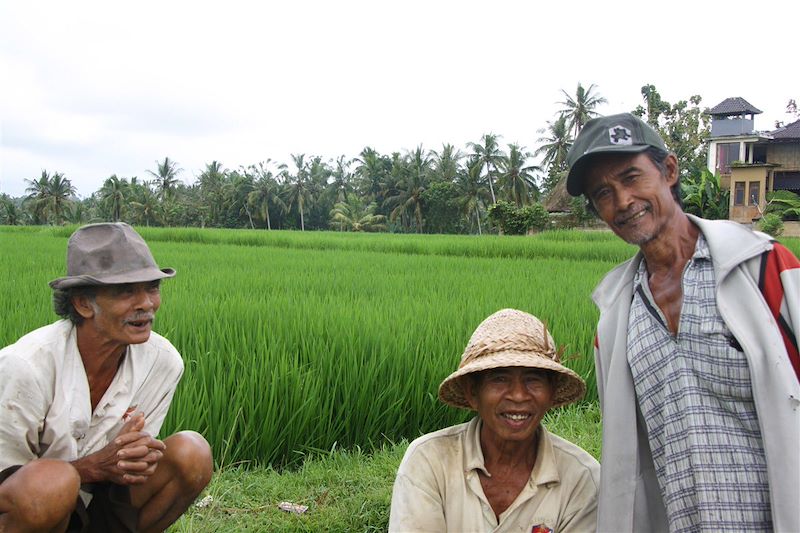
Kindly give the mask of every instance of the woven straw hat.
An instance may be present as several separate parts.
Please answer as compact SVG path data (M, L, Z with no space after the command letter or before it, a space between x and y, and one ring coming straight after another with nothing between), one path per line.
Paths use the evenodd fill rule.
M463 377L469 374L495 368L508 367L523 367L538 368L551 371L557 376L553 399L553 407L569 404L581 398L586 390L585 383L580 376L560 363L560 352L556 347L552 337L542 322L533 315L513 309L503 309L491 315L478 326L463 353L459 368L444 380L439 387L439 399L445 403L460 408L471 409L463 391Z
M170 268L159 268L144 240L132 227L124 223L99 223L84 226L77 229L69 239L67 249L67 276L53 280L48 284L54 289L67 289L73 287L147 282L175 276L175 270Z

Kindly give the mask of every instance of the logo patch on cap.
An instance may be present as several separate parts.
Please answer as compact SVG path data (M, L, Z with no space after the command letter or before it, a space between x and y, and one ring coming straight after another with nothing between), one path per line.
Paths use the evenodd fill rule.
M630 129L620 125L619 125L609 128L609 140L611 144L618 145L632 145L633 143L632 133Z

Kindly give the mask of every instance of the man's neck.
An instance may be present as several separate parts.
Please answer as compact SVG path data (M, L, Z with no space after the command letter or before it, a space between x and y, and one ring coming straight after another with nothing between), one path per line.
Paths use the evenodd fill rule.
M656 238L641 246L641 251L645 259L648 273L652 276L678 270L682 270L694 253L699 234L699 230L682 211L678 210L672 220Z
M536 461L538 439L540 438L541 429L539 428L534 436L533 441L495 441L482 433L480 441L484 458L484 465L488 471L494 475L500 470L523 469L530 473Z
M126 352L127 346L112 342L102 338L88 321L78 325L76 331L78 348L86 374L89 385L92 411L94 410L111 383Z

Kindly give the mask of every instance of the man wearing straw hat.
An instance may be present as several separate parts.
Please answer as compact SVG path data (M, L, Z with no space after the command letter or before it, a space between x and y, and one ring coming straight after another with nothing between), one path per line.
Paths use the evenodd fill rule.
M143 238L125 223L81 226L69 239L67 251L67 276L52 281L54 309L64 319L25 335L14 344L0 350L0 531L162 531L179 517L211 479L212 461L209 445L200 434L184 430L160 441L156 438L183 370L182 359L171 343L150 329L161 302L160 280L175 276L175 270L158 268Z
M603 467L598 514L598 531L800 531L800 360L796 338L800 331L800 263L784 246L735 222L705 220L682 212L678 163L657 132L639 118L627 113L593 119L586 124L569 152L567 189L574 197L583 194L599 215L620 238L639 247L639 253L609 273L592 295L600 310L596 341L596 373L603 417Z
M548 432L540 422L549 409L574 402L584 395L586 385L577 374L560 364L558 350L542 322L530 314L506 308L495 313L482 322L472 336L463 354L459 369L446 378L439 387L439 399L452 406L477 411L477 416L470 422L427 434L411 443L400 465L393 490L389 528L391 532L437 532L520 531L541 533L594 530L599 469L597 461L581 448Z

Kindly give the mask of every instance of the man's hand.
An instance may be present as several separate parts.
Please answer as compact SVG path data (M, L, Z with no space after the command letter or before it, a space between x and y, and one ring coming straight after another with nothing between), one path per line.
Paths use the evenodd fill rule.
M82 483L87 483L107 481L123 485L131 485L144 483L154 472L165 448L164 443L152 437L142 430L145 422L143 413L137 412L127 421L115 438L99 451L72 462L73 466L79 471Z

